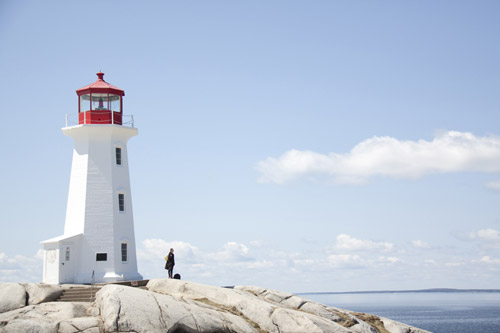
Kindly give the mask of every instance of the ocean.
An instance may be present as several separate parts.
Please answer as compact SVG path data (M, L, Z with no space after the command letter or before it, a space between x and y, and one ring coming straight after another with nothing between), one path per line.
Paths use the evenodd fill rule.
M500 292L467 292L463 291L453 292L419 292L349 293L320 293L300 294L301 297L330 306L360 312L369 313L388 318L436 333L500 333Z

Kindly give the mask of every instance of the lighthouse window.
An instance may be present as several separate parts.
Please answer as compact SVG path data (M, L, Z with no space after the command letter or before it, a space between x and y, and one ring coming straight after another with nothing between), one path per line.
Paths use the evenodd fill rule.
M120 212L124 212L125 211L124 194L120 194L122 193L118 194L119 210Z
M122 165L122 149L118 147L116 147L116 164L118 165Z
M107 261L107 253L96 253L96 261Z
M121 252L122 258L122 262L126 262L128 261L127 254L127 243L122 243L121 246Z
M65 256L65 261L70 261L70 247L66 247Z
M106 94L102 94L96 93L91 95L92 105L92 110L108 110L108 95Z
M112 111L119 112L121 111L120 102L120 97L121 96L117 95L110 94L109 97L110 108Z
M90 95L88 94L86 95L81 95L80 98L80 112L84 112L90 110Z

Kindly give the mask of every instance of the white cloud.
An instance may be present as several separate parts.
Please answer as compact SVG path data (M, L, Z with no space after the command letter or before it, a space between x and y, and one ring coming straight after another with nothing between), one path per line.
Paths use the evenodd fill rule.
M500 259L495 259L491 258L488 256L483 256L480 260L481 263L492 264L500 264Z
M257 261L250 256L250 250L246 245L234 242L228 242L219 249L214 251L210 251L202 250L195 246L189 243L180 241L167 241L160 239L146 239L138 246L137 251L140 272L149 278L161 277L165 277L164 262L164 257L172 247L175 251L176 265L174 271L180 273L183 277L198 278L202 277L209 280L216 280L220 281L239 274L243 271L253 268L257 269L269 266L269 262L264 261ZM217 284L227 284L230 282L217 282Z
M185 262L196 264L197 263L209 262L213 263L218 262L224 262L247 261L251 259L249 256L249 249L246 245L234 242L228 242L224 244L222 249L214 252L202 251L195 246L189 243L181 241L167 241L160 239L147 239L142 242L142 246L137 249L139 259L156 261L160 259L163 260L168 253L170 248L174 248L176 257L181 258Z
M361 183L374 176L386 176L396 178L416 178L433 173L443 173L467 171L480 172L500 172L500 138L495 136L478 137L470 133L464 132L449 131L436 136L432 140L404 141L389 137L375 137L365 140L358 144L347 153L338 153L322 154L310 151L290 150L278 158L270 157L257 163L256 168L261 174L258 182L282 184L305 175L325 175L340 183Z
M30 257L22 255L16 255L11 257L2 252L0 254L0 282L41 282L42 278L42 270L41 249L34 256Z
M223 250L218 252L214 254L213 260L218 261L231 262L244 261L248 261L253 259L248 256L249 252L248 247L243 244L241 244L234 242L229 242L224 245Z
M412 245L417 248L426 249L430 248L430 245L427 243L421 240L414 240L413 242L412 240Z
M354 254L333 254L328 257L329 264L333 266L333 267L340 268L360 268L368 266L368 263L364 260L358 255Z
M337 236L335 248L340 250L357 251L380 251L385 252L393 250L394 245L390 243L386 242L375 242L368 240L363 240L357 239L345 234L341 234Z
M394 250L394 244L387 242L377 242L369 240L363 240L352 237L346 234L339 234L336 239L335 245L329 249L336 252L327 257L330 265L336 268L342 268L346 269L357 268L375 268L383 266L392 265L399 263L403 263L402 259L392 256L376 256L377 254L391 252ZM351 252L349 253L341 253L343 252ZM362 257L359 253L362 252Z
M312 259L296 259L298 260L294 260L294 264L299 265L305 266L309 266L316 265L317 263L317 261Z
M484 185L488 188L493 190L500 191L500 180L496 181L488 182Z
M477 232L477 237L481 239L488 240L499 240L500 238L500 232L496 230L492 229L482 229Z
M39 249L36 254L35 257L36 259L43 260L44 255L44 251L43 249Z
M463 263L459 262L449 262L444 264L446 265L444 266L451 267L459 267L464 265Z
M433 279L438 285L442 285L443 277L454 279L464 279L464 288L469 287L468 282L477 278L478 272L484 272L485 279L498 278L500 259L497 251L486 252L482 249L466 256L436 252L437 259L428 259L432 256L420 257L396 251L386 252L390 249L396 250L391 243L361 240L342 234L338 239L340 248L335 247L309 246L307 250L294 249L290 250L274 247L272 243L256 247L232 241L221 245L214 249L204 249L186 242L157 239L149 239L139 242L137 247L139 271L146 278L165 278L164 257L171 247L175 248L176 258L175 273L180 273L185 280L215 285L256 285L269 288L286 289L292 292L316 290L321 291L331 290L332 286L331 276L335 276L335 289L359 289L364 285L375 286L370 288L387 288L382 284L377 284L377 281L391 281L396 276L405 276L418 285L422 279ZM39 252L31 257L20 255L8 255L0 251L0 282L40 282L42 278L42 260ZM484 229L475 233L475 237L495 238L496 233Z
M382 256L378 258L379 263L386 264L393 264L402 262L402 260L396 257L388 257Z
M399 263L404 263L401 259L396 257L392 257L380 256L376 258L370 258L369 255L363 257L357 254L332 254L328 256L328 263L332 266L336 268L350 269L369 268L369 267L374 268L383 266L392 265Z
M468 232L463 232L455 233L455 237L463 241L474 242L482 251L489 250L500 250L500 231L492 228L488 228L482 229L476 231Z
M264 245L264 241L260 240L253 240L252 242L251 240L249 244L254 247L262 247Z
M161 239L147 239L142 242L143 247L137 248L137 255L140 260L151 260L155 261L159 260L163 260L165 256L169 253L170 248L174 248L175 255L183 258L183 260L190 262L196 261L196 259L199 255L198 252L199 252L198 248L188 243L180 241L175 241L167 242Z
M493 241L500 240L500 232L494 229L488 228L490 229L482 229L476 232L473 232L469 234L470 239L476 239L484 241Z

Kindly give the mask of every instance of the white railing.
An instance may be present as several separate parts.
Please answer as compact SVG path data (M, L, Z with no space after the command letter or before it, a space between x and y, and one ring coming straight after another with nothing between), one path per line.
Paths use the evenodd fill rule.
M134 128L134 120L133 115L122 115L122 126L129 126L133 128Z
M92 300L94 295L95 278L95 270L93 270L91 280L91 289L90 302L94 301Z
M66 127L79 125L82 124L100 124L96 120L90 121L90 119L87 119L87 114L85 113L81 113L83 118L82 117L82 121L80 124L80 117L79 119L80 114L66 114ZM134 128L134 120L133 115L122 115L122 122L121 126L125 126ZM100 123L105 124L110 124L115 122L115 120L112 113L112 116L111 123L109 119L104 120Z

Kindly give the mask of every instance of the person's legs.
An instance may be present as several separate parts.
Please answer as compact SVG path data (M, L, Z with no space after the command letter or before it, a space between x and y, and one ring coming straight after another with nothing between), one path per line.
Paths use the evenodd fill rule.
M172 278L173 270L173 268L169 268L171 269L168 269L168 274L169 278Z

